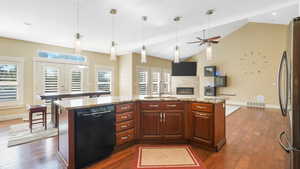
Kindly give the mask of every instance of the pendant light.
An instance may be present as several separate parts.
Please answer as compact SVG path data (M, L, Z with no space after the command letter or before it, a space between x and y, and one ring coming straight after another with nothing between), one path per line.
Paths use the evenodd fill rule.
M116 59L116 44L114 40L114 17L117 13L117 10L115 9L111 9L110 13L112 16L112 39L110 53L110 60L115 61Z
M141 63L146 63L147 61L146 50L145 41L143 45L142 44L141 53ZM147 16L143 16L142 19L144 23L143 22L142 29L142 39L144 39L144 31L143 33L144 29L144 24L147 20Z
M212 60L213 58L212 44L209 42L208 44L207 42L206 52L206 56L207 60ZM215 10L216 9L211 9L207 11L206 14L208 17L208 27L209 29L210 20L210 16L214 14ZM205 29L203 32L204 40L205 38Z
M178 16L174 18L174 20L176 24L176 44L174 52L174 63L179 63L180 61L180 51L178 43L178 22L180 21L181 17Z
M75 36L74 43L75 54L80 54L81 52L81 37L82 37L80 33L79 32L79 0L77 0L75 1L76 7L76 32Z

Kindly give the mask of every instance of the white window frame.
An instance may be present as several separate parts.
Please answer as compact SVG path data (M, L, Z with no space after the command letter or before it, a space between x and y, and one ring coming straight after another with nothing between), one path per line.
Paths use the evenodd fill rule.
M16 107L23 106L24 102L24 90L23 92L24 86L24 58L22 57L1 56L0 56L0 64L13 64L17 65L17 100L15 101L1 102L1 108L12 108Z
M110 85L111 89L111 93L110 95L114 96L115 94L115 76L114 67L110 66L96 65L95 68L95 91L99 90L98 89L98 72L105 71L110 71L112 75L111 78L111 83Z

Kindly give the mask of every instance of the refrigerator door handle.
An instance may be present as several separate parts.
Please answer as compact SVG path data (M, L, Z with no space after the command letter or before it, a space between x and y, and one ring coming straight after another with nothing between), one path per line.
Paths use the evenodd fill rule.
M279 68L278 75L278 82L277 82L279 97L279 103L281 111L283 116L286 116L287 114L288 98L288 85L289 81L287 79L286 82L286 90L285 105L283 105L282 101L281 92L282 88L281 90L281 74L284 64L285 61L286 71L286 78L288 78L288 70L287 59L287 55L286 51L284 51L283 56L282 56Z
M290 153L292 151L291 146L288 141L286 134L286 132L284 131L280 133L279 138L279 143L284 150L288 153ZM285 139L288 145L287 146L283 144L282 139L283 141L283 136L285 136Z

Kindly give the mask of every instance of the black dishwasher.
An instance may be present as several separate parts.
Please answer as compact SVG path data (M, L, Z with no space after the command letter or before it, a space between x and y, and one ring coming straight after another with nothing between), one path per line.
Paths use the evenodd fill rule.
M82 168L92 163L100 160L110 155L114 148L116 142L115 135L115 109L113 105L106 105L108 106L103 106L86 109L80 109L76 111L75 122L75 145L76 149L75 153L76 169Z

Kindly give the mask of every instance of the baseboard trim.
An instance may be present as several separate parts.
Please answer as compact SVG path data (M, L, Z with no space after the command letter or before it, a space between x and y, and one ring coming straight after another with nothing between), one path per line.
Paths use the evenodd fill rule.
M245 106L246 108L247 104L246 102L231 101L226 101L226 104L230 105ZM280 106L279 105L271 104L267 104L266 103L265 108L280 109Z
M23 119L25 115L26 114L8 114L6 115L0 115L0 121L14 120L17 119L22 118Z

